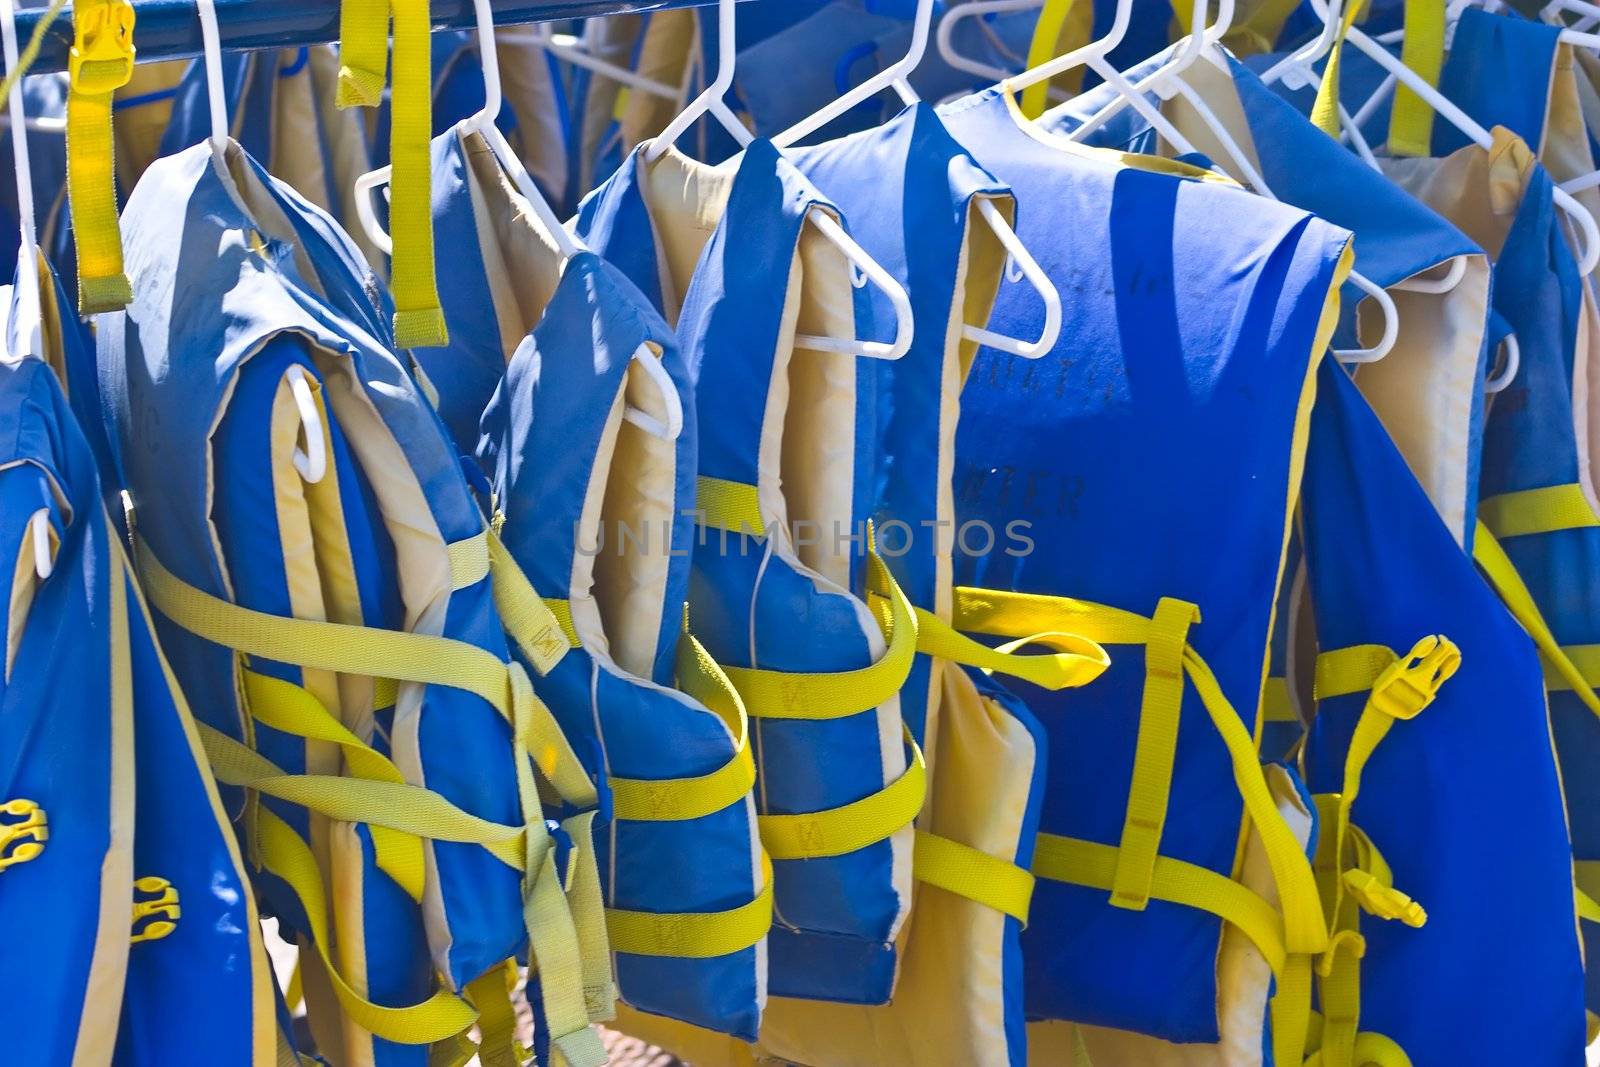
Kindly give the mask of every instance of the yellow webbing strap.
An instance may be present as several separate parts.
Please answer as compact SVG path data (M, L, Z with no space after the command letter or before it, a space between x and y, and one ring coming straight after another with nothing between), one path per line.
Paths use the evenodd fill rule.
M593 838L593 825L597 812L589 811L564 819L561 825L572 842L575 853L569 861L567 899L581 955L582 991L589 1019L594 1022L614 1018L617 993L612 967L606 915Z
M568 640L571 627L570 611L564 617L552 607L552 602L540 597L499 537L491 532L486 532L489 565L495 602L503 627L540 675L547 674L577 642L575 636Z
M1337 34L1328 55L1327 61L1310 116L1315 126L1337 140L1340 135L1339 91L1341 58L1346 36L1366 5L1367 0L1344 0L1344 9Z
M477 1010L480 1040L477 1052L482 1067L522 1067L527 1052L516 1041L517 1020L510 996L510 982L515 979L515 970L508 966L509 961L486 972L466 986L467 997Z
M760 509L756 486L748 484L702 475L697 478L696 519L700 525L733 533L740 533L760 537L765 535L766 528Z
M1232 774L1247 813L1261 839L1282 903L1286 950L1291 954L1316 953L1326 946L1327 930L1310 864L1297 837L1279 812L1260 765L1252 733L1243 724L1205 661L1187 644L1182 651L1182 667L1230 755ZM969 587L955 588L953 624L963 630L1004 637L1059 630L1074 633L1103 644L1144 644L1151 634L1154 621L1131 611L1069 598ZM1155 881L1166 859L1159 856L1152 872L1151 896L1161 897Z
M1150 897L1205 911L1218 916L1241 930L1261 952L1276 975L1283 970L1287 952L1282 917L1269 902L1235 880L1201 866L1158 855L1152 873ZM1040 878L1107 891L1112 889L1118 856L1117 847L1041 832L1036 845L1033 873Z
M452 581L452 590L460 590L476 584L490 575L490 563L487 540L489 535L487 529L479 534L447 545Z
M69 90L67 104L67 162L70 211L78 265L79 311L86 314L120 309L132 299L131 286L125 274L116 196L112 107L114 91L131 81L135 52L133 41L135 10L129 0L78 0L73 9L74 44L69 55Z
M1406 0L1404 12L1404 38L1401 57L1403 64L1432 86L1437 87L1443 62L1446 26L1446 0ZM1395 156L1427 157L1432 154L1431 137L1434 115L1433 108L1403 82L1396 82L1387 141L1389 153Z
M1587 893L1581 890L1576 890L1577 907L1579 918L1585 921L1600 923L1600 903Z
M1512 614L1535 642L1543 661L1547 678L1547 688L1551 688L1548 678L1554 674L1594 713L1600 716L1600 697L1585 674L1556 640L1521 577L1484 522L1480 518L1475 531L1473 557Z
M819 720L848 717L881 705L899 693L913 664L918 642L915 611L876 552L868 551L868 592L887 600L889 620L884 629L887 651L877 662L861 669L827 673L804 673L725 666L721 667L738 691L750 717Z
M1096 643L1076 634L1061 632L1043 632L994 648L973 640L931 612L916 607L917 651L953 662L1014 677L1051 691L1086 685L1102 674L1110 661L1104 649ZM1014 650L1038 643L1058 650L1052 653L1023 655Z
M914 876L920 882L945 890L1012 917L1026 926L1035 878L1034 874L1026 869L967 845L919 829L915 834L913 861Z
M381 1038L405 1044L428 1044L462 1033L476 1021L476 1014L469 1004L442 989L419 1004L402 1007L386 1007L368 1001L346 983L329 954L331 943L324 884L312 850L290 826L264 806L257 810L256 829L258 851L265 868L285 882L294 893L308 922L307 936L320 957L344 1014L356 1025Z
M860 800L828 810L795 814L764 814L758 816L761 840L769 855L776 860L800 860L845 855L886 839L912 823L920 812L926 793L926 768L922 752L907 732L905 739L913 757L906 771L886 787Z
M511 723L549 781L565 801L584 808L595 803L595 788L548 709L530 694L525 703L529 722L515 722L512 666L482 648L449 638L319 621L286 618L249 610L215 597L174 577L141 541L136 546L140 577L153 605L176 624L209 641L251 655L328 671L455 687L478 695Z
M749 745L747 716L740 696L703 646L686 630L680 637L676 659L677 678L680 689L722 719L735 745L734 755L718 769L696 778L648 780L608 777L615 818L633 821L680 821L700 818L746 799L754 785L756 776Z
M563 635L571 647L579 647L581 642L572 619L570 601L560 598L547 597L543 599L545 605L556 619Z
M1600 645L1563 645L1561 650L1565 658L1581 677L1581 685L1591 688L1600 683ZM1546 686L1549 691L1574 691L1578 688L1560 669L1559 665L1541 653Z
M1579 918L1591 922L1600 922L1600 879L1600 861L1584 860L1574 860L1575 887Z
M1600 527L1600 522L1581 487L1575 483L1497 494L1479 503L1479 516L1497 539L1538 534L1570 529Z
M1286 678L1274 676L1265 680L1262 697L1262 708L1265 721L1300 724L1301 720L1293 704Z
M1201 621L1196 604L1163 597L1158 604L1145 645L1145 675L1133 766L1110 903L1116 907L1142 911L1148 903L1152 871L1158 853L1169 801L1184 687L1183 658L1190 626Z
M387 78L388 52L389 0L340 0L339 68L335 103L340 108L379 106Z
M392 761L357 738L325 708L315 696L301 686L249 670L243 670L245 700L252 718L273 729L310 740L330 742L339 746L351 775L358 779L406 785L404 776ZM391 877L416 902L421 902L426 878L424 851L419 838L386 827L372 826L370 830L378 867Z
M454 805L437 793L417 786L328 775L289 774L247 746L202 723L196 724L215 778L225 784L251 789L339 821L386 828L419 838L477 844L513 869L524 870L526 836L523 827L498 824L478 817Z
M772 921L772 875L770 862L763 857L763 887L749 903L731 909L715 912L663 913L609 909L605 915L613 951L640 955L691 958L708 958L730 954L750 947L765 938Z
M1061 35L1075 0L1045 0L1038 16L1027 54L1026 69L1037 67L1056 57ZM1027 119L1037 119L1046 110L1050 81L1046 79L1027 86L1020 95L1019 108Z
M398 348L443 346L449 339L436 285L432 223L430 154L432 85L431 27L427 0L341 0L341 63L337 101L340 107L377 105L381 98L387 61L389 20L393 17L393 82L391 96L391 183L390 231L393 239L391 286L395 302L394 341Z

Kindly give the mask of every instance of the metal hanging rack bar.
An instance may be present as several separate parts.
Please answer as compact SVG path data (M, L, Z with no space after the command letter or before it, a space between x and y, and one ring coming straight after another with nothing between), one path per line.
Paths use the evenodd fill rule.
M223 50L242 50L295 47L338 40L339 0L215 0ZM133 38L140 62L192 58L203 53L200 24L194 0L136 0L137 20ZM708 0L491 0L496 24L508 25L623 13L645 12L677 7L699 6ZM65 71L73 38L70 5L47 31L41 52L29 73ZM435 30L472 28L475 21L472 0L431 0L430 13ZM16 17L20 40L28 40L44 10L40 8L18 10Z

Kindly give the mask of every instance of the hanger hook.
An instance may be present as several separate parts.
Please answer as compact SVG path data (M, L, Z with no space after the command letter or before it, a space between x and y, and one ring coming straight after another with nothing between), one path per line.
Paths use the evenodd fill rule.
M740 145L748 145L754 136L728 107L724 98L733 85L737 52L735 0L717 0L717 69L713 81L685 107L645 149L643 157L646 163L655 161L673 145L694 123L708 113L716 118Z

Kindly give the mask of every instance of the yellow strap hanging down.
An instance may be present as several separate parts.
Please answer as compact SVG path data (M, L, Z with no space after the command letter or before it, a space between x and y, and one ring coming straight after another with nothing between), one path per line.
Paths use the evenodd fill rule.
M1339 95L1341 60L1346 35L1359 17L1368 0L1343 0L1344 8L1338 31L1330 51L1310 117L1314 125L1336 140L1340 135L1340 100Z
M1405 66L1420 76L1431 86L1437 86L1443 62L1446 21L1446 0L1406 0L1404 15L1404 40L1401 57ZM1403 82L1397 82L1392 106L1387 144L1390 155L1424 157L1432 155L1431 138L1434 116L1433 108Z
M394 343L400 349L446 345L448 336L436 284L432 222L430 152L432 75L430 19L427 0L341 0L341 64L337 102L342 107L376 105L381 98L391 12L393 19L393 84L391 98L391 184L390 231L393 239L391 286L395 302Z
M87 314L119 309L131 301L131 286L124 272L115 178L112 104L114 91L131 81L135 52L133 41L135 10L129 0L79 0L73 10L74 44L69 55L69 89L67 105L67 161L70 210L78 265L79 311Z
M1028 70L1041 65L1061 54L1061 37L1069 16L1077 5L1071 0L1045 0L1040 10L1028 50L1026 64ZM1027 86L1022 92L1019 102L1020 111L1030 120L1039 118L1046 109L1051 80L1047 79ZM1081 83L1081 68L1077 74L1077 80ZM1071 91L1076 86L1066 86Z

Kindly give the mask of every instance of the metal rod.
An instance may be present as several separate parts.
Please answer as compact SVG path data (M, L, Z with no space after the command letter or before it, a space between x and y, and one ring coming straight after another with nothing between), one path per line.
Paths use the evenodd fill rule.
M223 50L240 50L292 47L336 41L338 37L339 0L215 0ZM191 58L202 54L201 24L193 0L136 0L135 44L140 62ZM708 0L492 0L496 23L506 25L700 5ZM29 73L65 71L72 40L70 5L47 31L41 52ZM475 17L471 0L431 0L430 12L435 30L473 27ZM42 12L42 7L17 11L19 39L28 40Z

